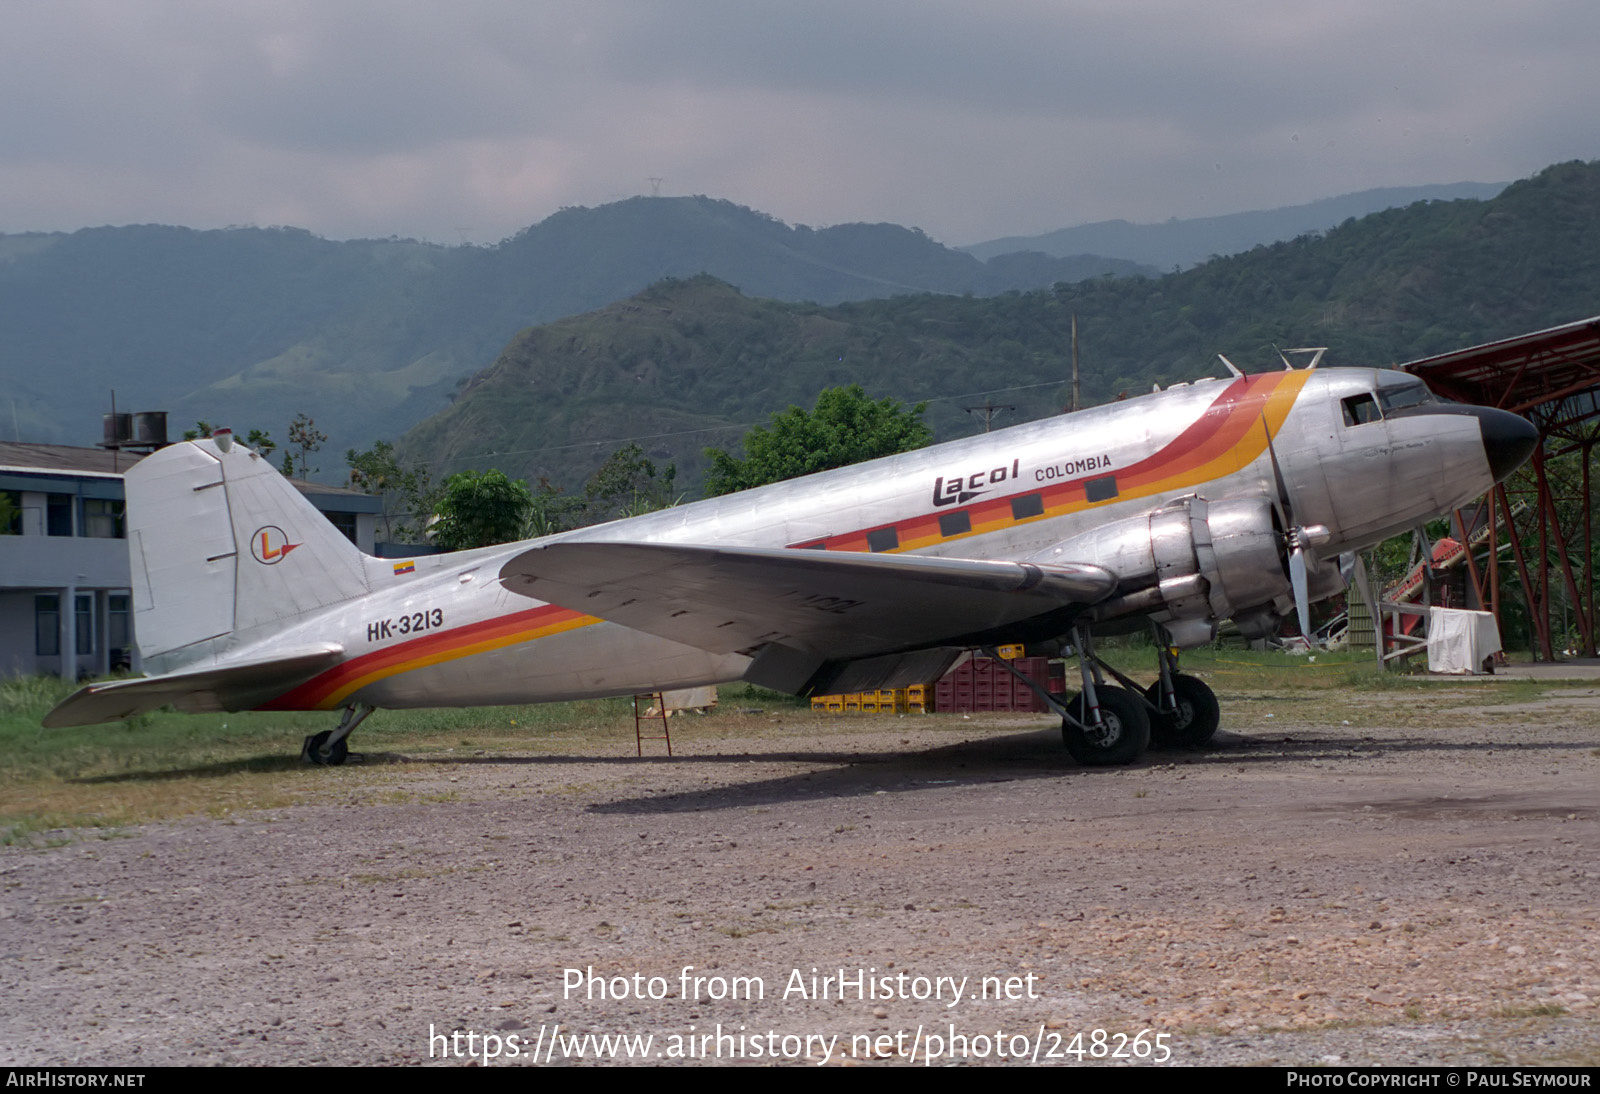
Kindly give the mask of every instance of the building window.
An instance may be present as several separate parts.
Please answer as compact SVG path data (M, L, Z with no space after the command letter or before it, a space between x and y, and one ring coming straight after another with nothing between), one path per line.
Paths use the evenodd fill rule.
M22 530L21 526L22 510L21 493L14 491L0 491L0 535L20 535Z
M92 594L77 594L75 598L75 644L77 654L91 654L95 652L95 625L94 598Z
M86 499L83 504L84 523L83 533L86 537L99 538L125 538L121 503L100 499Z
M130 596L126 594L110 594L108 598L108 644L111 649L121 651L131 646L131 631Z
M47 520L46 533L50 536L73 536L72 512L74 496L65 494L47 494Z
M348 512L325 512L324 516L354 544L358 544L357 535L357 514Z
M36 654L40 656L55 656L60 654L60 603L58 595L36 595L35 603Z

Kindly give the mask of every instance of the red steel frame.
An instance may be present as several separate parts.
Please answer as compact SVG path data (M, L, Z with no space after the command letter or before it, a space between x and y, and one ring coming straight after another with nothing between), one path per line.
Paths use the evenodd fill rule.
M1574 614L1583 656L1596 657L1597 626L1590 475L1591 457L1600 436L1600 320L1599 316L1563 326L1409 363L1399 367L1422 378L1435 393L1461 402L1500 407L1526 416L1538 429L1539 440L1530 463L1531 477L1521 472L1480 501L1470 520L1458 511L1457 524L1465 530L1490 522L1487 557L1482 568L1468 551L1469 578L1486 608L1500 618L1499 524L1507 524L1513 557L1533 626L1536 657L1554 661L1552 608L1557 583L1564 588ZM1516 499L1528 502L1521 516L1508 520ZM1563 457L1578 455L1577 467Z

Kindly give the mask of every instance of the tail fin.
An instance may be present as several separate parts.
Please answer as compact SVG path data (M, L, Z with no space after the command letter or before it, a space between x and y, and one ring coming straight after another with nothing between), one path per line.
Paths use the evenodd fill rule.
M367 593L369 587L363 555L309 503L289 481L256 452L235 443L225 450L214 440L174 444L144 459L126 475L128 525L136 630L142 656L154 671L169 672L213 657L232 643L226 639Z

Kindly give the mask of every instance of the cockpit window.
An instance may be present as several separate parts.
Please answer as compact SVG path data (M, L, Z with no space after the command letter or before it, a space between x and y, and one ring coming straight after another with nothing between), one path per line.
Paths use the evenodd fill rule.
M1382 420L1377 402L1371 394L1363 393L1342 399L1343 416L1346 426L1354 426Z
M1379 399L1383 412L1388 413L1399 409L1434 402L1434 397L1423 382L1418 379L1391 385L1380 382Z

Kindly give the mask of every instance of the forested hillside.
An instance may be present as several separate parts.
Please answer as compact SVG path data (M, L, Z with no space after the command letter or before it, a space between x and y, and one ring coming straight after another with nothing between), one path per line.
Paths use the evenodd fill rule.
M1089 403L1212 372L1220 351L1244 368L1280 367L1272 346L1327 345L1327 365L1387 365L1600 313L1600 164L1570 163L1513 185L1492 201L1427 202L1350 221L1328 233L1273 245L1162 278L1100 279L990 298L913 295L827 307L759 301L709 278L667 282L609 308L523 331L492 367L473 378L450 409L412 430L402 447L441 474L471 466L498 466L514 474L575 487L623 441L639 438L654 459L680 463L679 482L698 483L703 447L734 445L743 429L792 403L808 406L822 387L858 381L875 397L931 401L927 417L941 440L981 428L966 408L986 402L1017 407L998 418L1001 425L1056 412L1067 398L1072 316L1079 318L1084 396Z
M789 226L753 210L706 198L641 198L593 209L566 209L496 247L446 247L405 240L331 242L294 228L197 230L149 225L50 235L0 236L0 368L8 381L0 437L92 444L114 387L121 409L169 409L178 424L203 419L282 432L296 412L312 415L337 449L392 436L445 406L457 381L490 363L517 330L627 297L664 277L712 273L756 296L827 303L904 292L986 293L1143 269L1130 262L1036 256L985 263L896 225L847 225L818 230Z

